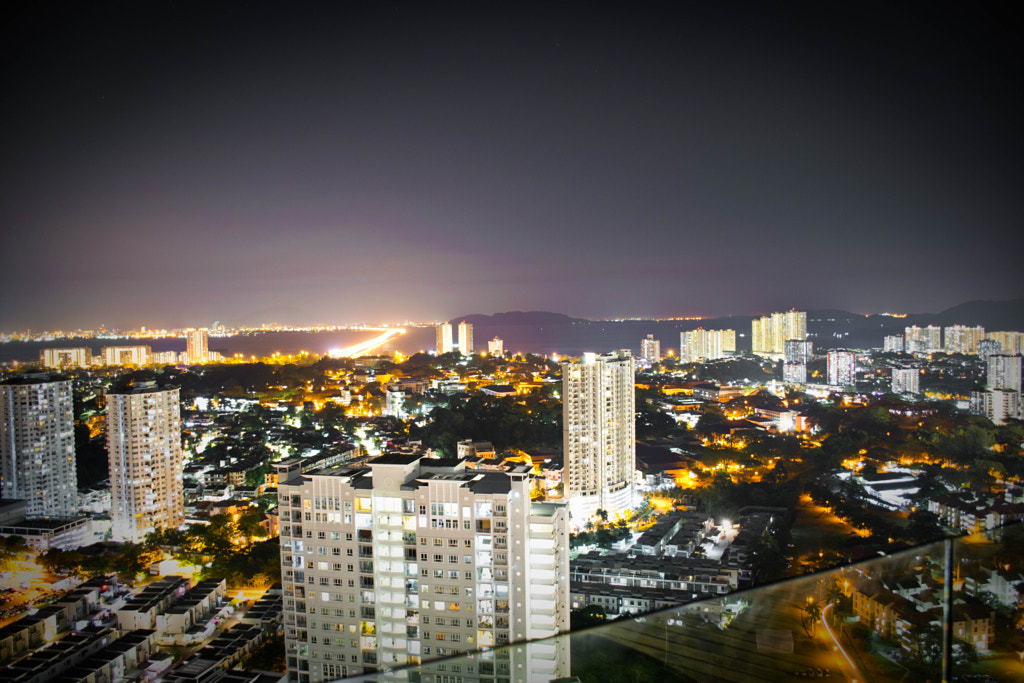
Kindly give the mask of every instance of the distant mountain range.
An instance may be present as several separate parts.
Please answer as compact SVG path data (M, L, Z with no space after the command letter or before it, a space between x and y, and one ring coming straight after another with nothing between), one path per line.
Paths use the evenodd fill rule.
M731 328L736 330L738 350L750 350L750 321L758 316L743 315L688 321L629 320L618 322L581 319L559 313L539 311L511 311L491 315L473 314L451 320L456 325L463 320L474 325L476 347L483 348L490 335L503 337L507 351L520 347L545 352L556 350L573 353L584 347L594 350L620 348L639 350L640 340L649 333L662 340L663 350L679 347L679 332L703 327L708 329ZM878 314L866 315L831 309L808 311L808 332L817 349L838 348L869 348L882 346L883 336L903 333L904 328L915 324L919 326L982 325L987 330L1024 330L1024 298L1004 301L970 301L936 313L915 313L900 317Z

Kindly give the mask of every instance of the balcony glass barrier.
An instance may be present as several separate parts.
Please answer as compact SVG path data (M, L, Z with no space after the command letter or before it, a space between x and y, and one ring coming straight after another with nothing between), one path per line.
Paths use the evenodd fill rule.
M758 682L818 679L841 682L888 681L1024 681L1024 526L1017 524L989 532L937 542L875 559L626 619L550 638L430 661L418 665L345 679L349 681L408 681L412 683L548 683L555 680L588 683Z

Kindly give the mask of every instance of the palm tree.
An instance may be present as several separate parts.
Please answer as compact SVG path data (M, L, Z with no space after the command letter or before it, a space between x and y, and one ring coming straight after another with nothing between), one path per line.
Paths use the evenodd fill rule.
M801 619L801 623L808 636L813 638L816 631L816 625L821 615L821 606L810 597L801 610L802 614Z

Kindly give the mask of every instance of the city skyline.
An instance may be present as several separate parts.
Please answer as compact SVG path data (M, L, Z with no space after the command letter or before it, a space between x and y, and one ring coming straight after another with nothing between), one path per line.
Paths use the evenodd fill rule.
M995 7L930 4L926 12L890 6L702 7L672 15L649 8L626 13L595 7L349 8L255 4L127 6L113 3L64 8L57 14L26 5L3 30L11 55L0 201L11 259L1 276L0 328L186 327L231 316L237 323L431 319L502 310L554 310L576 317L754 314L777 309L930 312L973 299L1021 297L1012 237L1019 228L1021 63L1015 20ZM966 244L987 245L984 259L965 261Z

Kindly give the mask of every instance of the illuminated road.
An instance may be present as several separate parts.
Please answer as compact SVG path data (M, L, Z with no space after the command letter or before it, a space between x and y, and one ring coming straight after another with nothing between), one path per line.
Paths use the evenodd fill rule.
M388 329L384 329L380 335L369 340L341 349L332 349L329 356L337 358L346 357L355 358L366 354L374 350L390 341L394 338L406 332L405 328L392 328Z
M827 613L834 607L835 603L830 603L821 611L821 620L828 634L833 641L837 650L841 653L846 662L850 667L852 671L852 680L856 681L861 680L860 673L832 630L828 623Z

